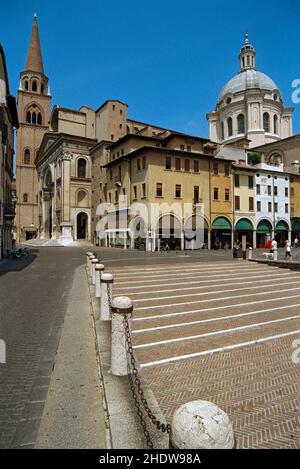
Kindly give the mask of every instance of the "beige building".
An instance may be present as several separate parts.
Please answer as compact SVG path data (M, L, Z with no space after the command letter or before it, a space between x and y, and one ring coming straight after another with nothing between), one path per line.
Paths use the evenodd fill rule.
M16 187L18 200L16 217L17 237L17 241L25 240L38 235L38 187L37 174L35 166L35 161L37 153L44 135L49 129L48 125L49 121L50 105L51 98L48 83L48 79L44 73L43 63L38 29L36 15L34 17L30 42L25 69L20 75L20 86L18 92L18 115L20 124L17 134L16 165Z
M5 57L3 49L0 43L0 259L6 255L8 249L12 248L13 233L15 212L15 198L13 184L14 145L14 128L18 128L18 119L15 98L10 94L8 77Z
M250 142L250 148L289 137L292 133L292 118L293 108L285 108L279 88L275 82L265 74L260 72L256 68L256 51L250 43L246 34L245 42L240 51L239 57L240 63L240 71L224 85L218 97L215 110L206 115L209 122L209 133L211 140L222 143L229 143L239 138L248 138Z

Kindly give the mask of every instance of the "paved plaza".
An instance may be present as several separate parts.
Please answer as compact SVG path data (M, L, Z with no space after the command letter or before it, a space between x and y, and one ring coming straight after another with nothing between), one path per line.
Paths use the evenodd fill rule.
M115 277L114 295L129 295L134 301L133 335L135 352L148 381L169 421L179 404L196 399L203 399L211 401L223 408L230 416L233 422L238 448L300 448L300 366L292 362L292 341L300 337L300 273L245 261L219 259L220 263L208 261L147 266L133 266L112 269Z

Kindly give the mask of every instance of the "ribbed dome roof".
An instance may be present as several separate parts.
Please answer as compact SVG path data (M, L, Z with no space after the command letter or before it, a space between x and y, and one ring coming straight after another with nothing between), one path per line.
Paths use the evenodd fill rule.
M250 89L260 89L269 91L278 90L278 86L276 84L269 76L254 69L248 69L239 73L232 78L222 89L219 95L218 102L219 102L223 99L225 95L229 93L233 94Z

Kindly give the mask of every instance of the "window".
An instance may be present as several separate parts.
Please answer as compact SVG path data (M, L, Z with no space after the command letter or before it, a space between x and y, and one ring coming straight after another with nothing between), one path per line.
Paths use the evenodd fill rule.
M235 183L235 187L240 187L240 182L239 175L236 174L234 178Z
M227 125L228 135L229 137L233 135L232 120L232 119L230 116L227 120Z
M198 160L194 160L193 164L194 168L194 171L195 173L199 173L200 168L199 166L199 162Z
M191 146L188 145L187 147L187 151L190 152L191 152Z
M245 133L245 119L243 114L239 114L237 118L238 129L238 133L241 134Z
M124 114L123 113L122 109L120 109L120 115Z
M274 203L274 211L275 213L278 212L278 203Z
M157 183L156 186L156 196L158 197L162 197L162 183Z
M253 189L253 176L248 176L248 187L249 189Z
M146 196L146 185L144 182L142 185L142 197L145 198Z
M109 191L109 203L111 203L111 193Z
M181 169L181 159L179 158L175 158L175 169L178 171L182 170Z
M133 186L133 190L134 194L133 195L134 199L137 199L137 186Z
M44 86L42 83L41 88L41 94L44 94Z
M38 113L37 123L38 125L42 125L42 118L41 113Z
M32 115L32 124L36 124L37 122L36 112L33 112Z
M268 185L268 190L267 188L268 194L270 197L272 194L271 187L272 186Z
M146 167L146 158L144 155L142 158L142 168L145 169Z
M288 205L286 202L285 207L285 213L288 213L289 209L288 211Z
M198 204L199 202L199 186L194 186L194 204Z
M118 180L121 181L122 177L122 173L121 166L118 166Z
M28 203L28 195L26 192L23 196L23 203Z
M137 159L137 169L139 172L141 168L140 159Z
M86 178L86 163L87 163L85 159L83 158L79 158L77 164L77 177L84 178Z
M181 185L176 185L175 188L175 197L177 198L181 198Z
M254 209L254 199L253 197L249 197L249 211L253 211Z
M115 111L115 105L113 104L112 106L112 110Z
M257 212L260 212L261 210L261 203L259 200L257 203Z
M224 124L225 123L221 122L221 140L224 140Z
M289 188L285 187L285 197L288 197L289 193L288 195L288 189Z
M190 161L189 159L185 159L184 161L184 165L185 171L189 172L190 170Z
M33 92L37 92L37 82L35 81L33 81L32 86L32 90Z
M25 90L28 91L29 87L28 80L26 80L25 83Z
M185 149L184 145L180 145L180 150L183 151L184 151L184 147Z
M277 115L274 115L273 120L274 134L278 134L278 119Z
M271 202L268 202L268 212L272 212L272 206Z
M225 162L224 165L224 174L226 177L229 176L229 163Z
M123 126L122 127L122 123L121 124L120 122L119 127L121 130Z
M111 140L114 140L114 134L111 134Z
M226 188L225 191L225 199L223 200L228 201L230 200L230 192L228 188Z
M266 111L263 115L263 127L265 131L266 132L270 132L270 117L268 113Z
M240 210L240 196L235 196L235 210Z
M260 185L256 185L256 191L257 195L260 195L261 191L260 190Z
M30 150L28 149L26 149L24 153L24 164L29 165L30 163Z
M218 188L214 188L214 200L219 200L219 192Z
M218 175L218 163L219 162L215 161L213 163L213 175L216 175L214 176Z
M115 194L115 202L117 205L118 201L118 192L116 189Z
M171 157L166 157L166 162L165 169L167 170L171 170L172 162L172 161Z
M26 117L26 121L27 123L31 123L31 115L30 111L28 111Z

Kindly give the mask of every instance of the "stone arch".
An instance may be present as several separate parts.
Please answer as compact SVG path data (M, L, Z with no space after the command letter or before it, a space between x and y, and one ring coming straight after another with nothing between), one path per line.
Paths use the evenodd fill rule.
M89 195L88 191L84 188L80 188L78 189L77 189L75 198L76 202L76 205L79 207L88 207L89 205Z
M85 239L90 240L91 238L91 216L88 210L84 208L79 208L74 212L73 227L74 238L75 240L80 239ZM81 214L85 215L86 222L85 229L85 238L79 237L78 238L79 230L79 229L83 230L84 226L79 226L80 220L79 214L80 215ZM83 236L83 231L81 231L81 236Z
M208 247L208 235L209 223L207 219L203 214L199 214L195 213L186 218L184 225L185 249L189 249L193 250Z
M84 156L82 156L80 155L76 160L76 176L79 177L83 178L87 178L89 174L89 163L88 159Z
M30 165L31 163L31 152L29 148L28 147L24 149L23 163L26 165Z
M160 215L155 226L155 230L156 236L162 243L167 243L170 249L181 249L182 223L179 217L174 213L170 212L168 213L164 213Z

